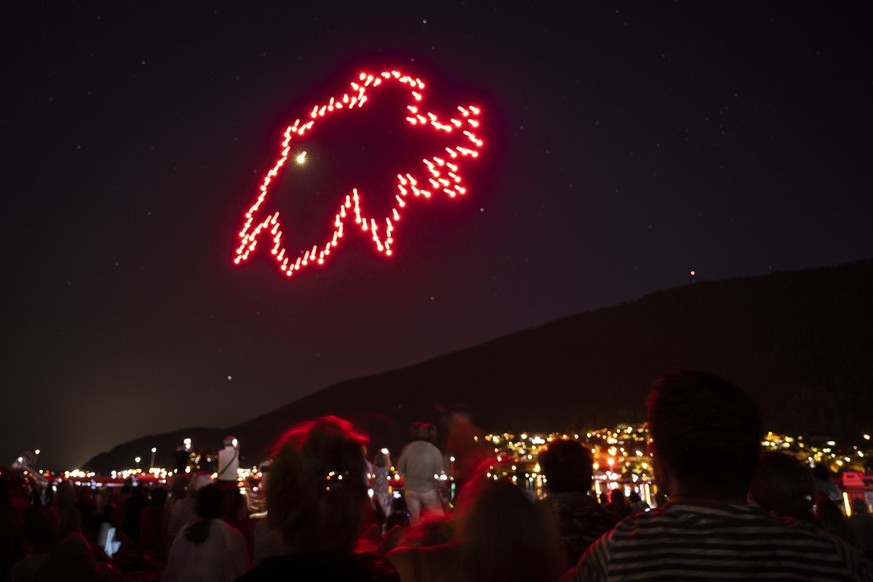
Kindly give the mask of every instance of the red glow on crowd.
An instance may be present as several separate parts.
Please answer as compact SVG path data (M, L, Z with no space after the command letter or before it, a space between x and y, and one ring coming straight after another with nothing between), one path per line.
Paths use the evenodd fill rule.
M422 103L425 84L420 80L391 69L375 75L363 72L350 83L351 91L312 108L305 120L298 119L285 129L280 157L264 177L255 201L247 211L233 261L237 266L248 260L257 247L261 236L267 234L272 240L271 255L282 272L289 277L308 266L324 264L344 235L348 220L355 220L352 229L368 235L375 249L386 256L392 256L396 226L411 198L429 199L435 194L444 194L453 199L467 193L460 172L466 159L477 158L484 144L477 134L480 123L480 108L471 105L461 106L447 120L426 109ZM271 183L282 170L292 151L292 143L313 130L321 118L362 108L379 85L397 83L408 89L411 99L406 112L402 112L409 127L415 129L421 128L458 137L458 142L436 155L421 160L422 164L416 169L397 173L395 202L388 215L378 219L365 215L362 192L352 184L346 192L332 221L333 231L326 241L305 246L306 250L294 258L290 257L283 242L283 230L279 212L264 213L263 208ZM298 165L306 164L306 151L293 154Z

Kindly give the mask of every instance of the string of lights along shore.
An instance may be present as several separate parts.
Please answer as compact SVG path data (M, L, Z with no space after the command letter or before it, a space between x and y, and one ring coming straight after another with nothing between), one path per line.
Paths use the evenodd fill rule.
M395 70L387 70L376 74L362 72L350 83L351 91L312 107L307 120L298 119L285 129L280 157L264 177L255 201L247 211L233 260L236 266L246 262L257 247L261 236L268 234L273 239L270 254L287 278L310 266L323 265L344 236L346 221L352 216L359 232L369 235L376 250L388 258L393 254L395 229L411 199L430 199L436 194L445 194L452 200L467 193L462 176L462 167L466 161L477 158L485 143L479 136L481 108L475 105L461 105L447 118L430 110L423 104L425 84L421 79ZM299 167L307 164L307 151L294 142L316 129L316 123L323 118L362 109L369 101L374 89L392 82L408 90L410 101L403 113L408 128L413 131L428 131L446 136L450 143L437 153L421 160L420 168L403 170L396 174L396 194L388 215L378 219L365 214L363 196L371 193L360 192L356 185L350 184L332 221L332 231L326 242L302 245L303 250L295 259L291 257L284 242L285 233L278 209L267 213L265 207L270 187L292 156Z

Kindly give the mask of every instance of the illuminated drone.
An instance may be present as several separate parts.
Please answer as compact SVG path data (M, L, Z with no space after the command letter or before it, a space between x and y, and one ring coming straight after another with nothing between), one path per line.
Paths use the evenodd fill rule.
M445 195L453 199L466 193L462 173L465 162L478 157L484 142L479 137L480 109L474 105L458 106L455 113L446 118L429 111L423 104L424 82L392 69L375 75L363 72L350 83L351 91L312 108L305 120L298 119L285 130L279 158L264 177L255 200L245 214L233 260L237 266L247 261L258 246L261 238L267 237L271 256L281 271L288 277L309 266L325 264L348 230L368 236L376 250L386 256L391 256L395 243L394 234L408 204L413 199L430 199L436 195ZM344 192L337 193L339 205L332 221L332 232L326 239L308 244L294 244L296 248L307 249L291 257L284 242L283 221L278 210L267 210L271 184L276 180L294 150L293 159L298 165L307 163L306 154L296 142L311 132L317 132L319 121L330 116L354 115L373 98L378 98L378 89L392 83L396 84L408 91L410 99L405 111L400 111L410 131L428 131L445 136L447 145L411 168L396 174L396 190L393 203L386 216L372 217L365 214L365 197L375 193L359 191L358 186L353 184Z

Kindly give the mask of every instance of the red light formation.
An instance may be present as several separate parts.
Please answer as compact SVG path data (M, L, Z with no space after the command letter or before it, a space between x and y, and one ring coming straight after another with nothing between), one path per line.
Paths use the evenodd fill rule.
M271 255L283 273L289 277L308 266L324 264L344 235L348 219L354 219L354 226L348 227L370 236L376 251L391 257L395 230L411 197L429 199L435 194L444 194L453 199L466 193L460 172L465 160L478 157L484 142L478 137L480 108L470 105L457 107L457 112L446 121L422 106L424 82L392 69L375 75L363 72L350 83L351 91L312 108L305 121L298 119L285 130L280 157L264 178L255 201L245 214L245 221L238 235L240 240L233 261L238 265L248 260L264 234L272 239ZM409 127L457 136L458 143L431 157L422 159L422 165L411 171L397 174L395 202L388 215L377 219L364 215L363 198L356 187L352 187L341 202L333 221L333 232L325 242L313 244L294 259L289 257L283 242L283 230L278 211L265 215L262 210L272 182L283 168L291 154L292 142L313 131L320 119L332 115L347 115L365 105L378 87L389 83L398 83L408 89L411 99L404 116ZM305 163L305 151L297 156L297 163Z

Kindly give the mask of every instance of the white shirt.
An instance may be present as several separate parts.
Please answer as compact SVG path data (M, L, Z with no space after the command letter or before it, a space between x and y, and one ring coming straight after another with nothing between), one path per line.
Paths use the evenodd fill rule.
M217 480L222 481L238 481L239 455L239 451L231 445L228 445L219 451L218 460L218 473Z
M439 476L444 472L442 455L439 449L428 441L418 440L407 444L401 452L397 465L397 469L404 479L404 487L408 490L420 492L432 491L437 488Z
M179 532L170 550L161 582L232 582L248 570L249 562L248 552L245 540L241 532L219 519L211 519L208 537L202 544L194 545L185 538L186 528Z

